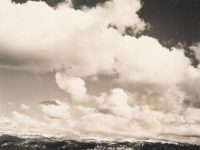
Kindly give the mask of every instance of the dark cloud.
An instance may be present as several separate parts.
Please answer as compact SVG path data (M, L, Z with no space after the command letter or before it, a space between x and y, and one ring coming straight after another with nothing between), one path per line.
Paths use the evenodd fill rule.
M1 53L0 58L0 63L1 65L12 66L16 66L25 65L27 62L23 60L22 60L18 57L12 56L14 55L8 55L10 54L1 52L0 55Z
M66 1L64 0L12 0L12 2L22 4L27 2L28 1L42 1L46 2L49 6L54 7L55 7L58 3Z
M53 100L49 101L44 101L40 104L45 105L61 105L58 103L60 102L56 100Z
M76 9L80 9L85 6L88 7L94 7L98 5L98 4L102 4L107 1L110 1L108 0L72 0L73 7ZM58 5L60 3L65 1L67 0L12 0L12 2L22 4L27 2L28 1L42 1L46 2L49 6L54 7Z
M39 65L44 63L46 62L42 59L36 56L31 55L27 54L18 53L16 52L10 51L6 48L1 48L0 55L0 64L1 68L3 66L7 68L12 68L12 67L16 68L20 67L18 68L24 68L28 67L29 68L31 66L35 68L34 66L37 64L39 66L41 66ZM38 71L41 70L39 69L41 68L37 67Z
M158 39L163 45L167 47L180 46L180 44L186 48L185 55L191 58L192 58L193 64L195 67L200 62L195 58L194 54L188 47L194 43L200 41L200 1L198 0L145 0L141 0L143 5L141 9L140 9L138 13L140 18L145 20L144 21L150 25L150 29L145 31L144 35L145 34Z
M72 0L73 7L76 9L80 9L85 6L88 7L94 7L98 5L99 3L99 5L104 3L110 0Z

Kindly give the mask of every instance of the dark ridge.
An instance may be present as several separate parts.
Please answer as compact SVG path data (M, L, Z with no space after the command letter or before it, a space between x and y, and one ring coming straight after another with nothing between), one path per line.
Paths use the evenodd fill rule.
M0 137L0 145L1 145L8 142L12 142L16 143L24 141L24 139L14 136L5 134L1 136Z
M125 141L124 142L120 141L111 141L113 142L105 141L85 140L66 139L38 137L34 138L21 138L9 135L3 135L1 136L0 137L0 150L106 150L110 149L137 150L200 150L200 145L189 144L179 143L170 143L164 142L164 143L157 141L159 142L153 142L153 143L146 141L131 142Z
M60 2L64 2L66 0L10 0L13 2L19 4L27 3L27 1L38 1L36 2L42 1L46 2L49 6L54 7L56 7Z
M186 47L188 47L195 43L200 41L200 1L198 0L141 0L143 6L142 7L138 12L139 17L144 20L144 21L150 25L150 29L145 31L143 34L153 37L159 40L160 43L169 48L178 46L180 45L186 48L185 53L187 57L191 58L192 62L193 65L196 66L200 63L192 53L192 57L191 54L191 50Z

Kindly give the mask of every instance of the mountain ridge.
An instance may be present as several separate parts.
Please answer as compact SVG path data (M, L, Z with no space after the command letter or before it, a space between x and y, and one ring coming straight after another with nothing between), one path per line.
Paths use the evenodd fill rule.
M101 140L86 138L85 139L79 138L61 137L63 138L51 137L45 137L41 135L27 136L19 136L13 135L4 134L0 135L0 150L70 150L68 149L75 150L87 150L114 149L121 150L119 149L127 150L125 149L134 150L187 150L200 150L200 145L194 144L182 143L174 142L166 140L154 139L132 139L132 141L129 141L125 139L119 140L121 139L105 140Z

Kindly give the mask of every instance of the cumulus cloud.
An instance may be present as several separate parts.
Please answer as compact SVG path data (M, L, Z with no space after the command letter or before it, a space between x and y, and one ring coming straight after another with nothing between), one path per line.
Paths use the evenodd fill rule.
M123 91L125 90L119 89L113 89L109 95L105 94L103 94L99 97L98 101L100 106L99 111L101 111L103 113L110 113L117 116L126 117L131 117L133 114L132 110L128 103L128 95Z
M173 85L181 81L182 80L187 69L190 65L188 59L184 56L182 51L174 49L173 51L170 51L159 44L158 41L152 38L148 37L142 37L138 39L135 38L125 37L125 44L123 45L129 46L122 49L124 50L119 53L118 59L119 63L117 65L117 69L120 75L120 79L124 82L143 82L149 84L155 84L167 86L168 85Z
M143 136L150 137L160 137L172 135L184 136L191 135L190 129L193 127L192 131L198 130L199 124L198 113L199 109L189 107L185 107L184 101L188 94L177 85L175 84L169 88L169 87L163 92L159 92L153 88L147 91L139 90L132 91L132 92L127 89L125 90L121 88L113 88L110 92L102 93L98 96L88 94L85 103L73 103L65 101L64 103L68 103L70 106L70 117L66 117L61 119L67 122L61 125L61 126L65 128L70 129L73 131L77 131L78 135L88 136L88 135L92 136L99 135L97 136L116 137L130 137L134 136L139 137ZM66 83L64 79L56 84L60 87L62 83ZM68 76L60 74L64 78L68 79ZM69 97L73 101L77 102L73 97ZM182 126L180 129L177 127ZM52 111L54 110L49 107ZM70 125L67 123L71 123Z
M172 47L176 46L185 48L185 55L191 59L192 63L194 66L198 66L199 62L199 61L192 50L188 47L192 45L200 40L200 35L197 31L199 30L199 24L198 20L200 19L200 15L197 13L199 9L200 5L199 1L191 0L192 1L182 0L177 1L171 0L162 1L158 0L155 0L152 2L148 0L141 0L143 4L143 7L138 11L139 17L143 19L149 24L150 28L143 33L158 39L164 45L168 47ZM189 12L191 13L186 13Z
M141 107L135 106L137 107L131 107L128 103L128 96L124 90L117 88L119 89L114 89L109 92L111 93L102 93L99 97L93 96L95 95L90 95L88 101L94 103L91 105L87 105L78 103L72 104L69 103L71 109L67 111L63 111L57 116L56 121L54 117L50 117L51 120L48 119L48 121L53 121L53 123L59 123L58 128L65 128L65 130L69 130L76 131L79 135L86 136L90 135L91 136L95 135L112 137L121 136L129 137L132 136L151 136L156 134L160 129L159 115L162 115L158 112L154 111L147 106ZM49 104L44 101L41 108L43 114L48 115L51 113L51 116L57 114L57 110L55 105L57 105L59 111L61 107L67 109L66 104L68 102L60 102L60 104ZM44 111L44 108L49 111ZM147 133L146 131L150 131Z
M111 3L107 4L107 7L96 7L98 8L84 11L77 11L69 7L60 6L58 9L54 10L42 3L30 2L24 5L17 5L11 4L8 0L1 2L2 9L0 13L0 17L3 23L0 30L1 40L1 54L5 57L1 59L1 66L5 67L35 70L50 71L57 69L57 70L65 68L66 69L72 68L73 70L82 68L86 65L95 64L87 69L86 66L83 70L89 70L88 74L95 73L101 68L106 70L113 62L113 60L109 58L109 52L117 41L110 42L113 38L113 34L119 35L106 27L110 24L113 24L121 30L127 26L135 26L135 29L140 29L144 27L144 23L139 19L135 13L140 7L140 2L136 0L133 1L127 0L123 2L116 0ZM81 47L83 53L77 54ZM123 21L118 20L120 14ZM6 34L11 31L13 35ZM94 43L90 40L96 39ZM79 43L77 43L77 39L79 39ZM120 8L120 5L125 6ZM18 30L15 30L17 26ZM85 35L85 37L81 36Z
M199 69L192 66L189 60L184 54L183 50L174 48L171 51L160 44L156 39L146 36L142 36L138 38L123 34L127 26L132 28L135 34L146 28L144 22L137 16L136 12L140 9L141 5L139 0L115 0L105 3L104 7L100 6L91 9L75 10L68 4L61 6L54 10L41 2L30 2L23 5L15 5L6 0L0 2L0 18L2 22L0 29L0 67L12 69L17 69L35 72L55 72L55 79L57 84L60 89L66 92L66 98L62 100L45 101L38 105L44 117L46 122L52 125L51 128L62 132L68 130L76 131L80 134L84 135L129 136L157 136L163 134L172 133L181 135L185 135L189 134L188 125L196 129L199 125L199 119L193 116L198 115L199 94L200 76ZM103 83L105 87L112 85L108 90L94 94L89 91L87 84L97 79L101 82L101 76L110 79ZM13 119L20 124L25 124L29 122L36 124L34 119L24 114L13 112ZM27 110L27 106L23 105L22 109ZM179 131L177 127L184 124Z
M64 90L65 92L69 93L72 98L73 99L79 101L84 101L82 100L86 99L87 95L87 90L85 86L85 82L80 78L76 77L69 77L62 75L64 74L57 73L55 79L56 77L56 81L59 87L60 88Z

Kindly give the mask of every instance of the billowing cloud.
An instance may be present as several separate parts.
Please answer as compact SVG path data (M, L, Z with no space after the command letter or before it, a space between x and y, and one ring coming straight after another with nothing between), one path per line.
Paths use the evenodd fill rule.
M199 27L199 22L200 16L198 12L198 11L200 7L200 2L195 0L188 1L186 0L180 0L176 1L172 0L165 0L164 2L159 0L154 0L153 2L148 0L141 0L143 6L141 8L138 13L141 19L142 19L149 24L149 28L143 34L159 39L160 42L164 45L168 47L173 47L175 46L180 47L184 47L185 49L185 55L190 58L194 66L198 66L199 62L199 59L195 56L194 51L193 51L189 48L188 47L197 42L199 42L200 38Z
M80 78L74 77L68 77L63 75L59 73L57 73L56 76L56 81L59 87L60 88L62 89L69 94L70 94L71 98L77 101L81 101L87 98L87 90L85 86L85 82Z
M103 113L110 113L117 116L128 117L133 115L133 113L131 108L128 103L128 95L121 89L113 89L110 95L104 94L101 95L98 100L100 108L98 109Z
M119 55L117 58L118 62L117 66L117 70L121 76L120 75L120 79L124 81L123 82L127 81L128 83L133 82L133 83L138 82L143 82L144 84L148 84L169 85L173 85L181 81L184 76L185 73L190 64L189 65L189 60L184 56L182 51L174 49L173 51L170 51L159 44L158 41L152 38L148 37L142 37L138 39L127 37L125 37L125 42L127 42L123 45L129 46L120 51ZM156 74L156 79L155 77Z
M135 13L140 7L140 2L136 0L134 1L127 0L123 2L117 0L112 3L109 3L107 7L99 7L85 11L77 11L69 7L60 6L58 9L54 10L42 3L30 2L25 5L16 5L12 4L8 1L1 2L2 10L1 8L0 17L3 23L0 30L1 40L1 53L3 56L1 60L1 66L6 67L44 71L48 71L73 68L71 69L79 69L78 67L82 65L90 65L93 63L95 64L88 69L90 73L97 72L99 68L106 69L105 66L109 67L113 62L108 55L110 54L115 43L118 43L118 41L111 42L114 36L121 36L114 30L107 28L109 24L113 24L119 28L120 32L122 32L126 26L134 26L135 30L143 29L144 23L139 19ZM119 20L119 15L122 15L123 21ZM77 54L81 47L83 53ZM7 32L12 32L12 35L7 34ZM116 40L120 40L119 37L116 37ZM76 39L80 39L78 44ZM125 7L120 8L121 4ZM95 42L90 43L93 39ZM18 30L14 29L18 26ZM85 67L84 70L88 70Z
M131 27L135 35L143 30L146 25L138 16L136 12L141 8L141 4L139 0L115 0L106 2L103 6L98 5L96 8L84 8L81 10L76 10L71 7L69 3L59 6L56 10L49 7L42 2L35 2L31 1L23 5L16 5L7 0L0 2L0 17L1 21L0 34L0 67L8 69L15 69L29 71L36 73L45 72L55 72L55 79L57 84L60 89L66 92L66 98L62 100L45 101L38 105L44 117L44 123L51 124L51 128L50 132L60 131L60 134L66 133L62 131L75 131L84 136L88 135L111 136L119 137L122 136L141 136L156 137L160 135L169 134L186 135L190 134L188 126L192 127L196 130L199 126L199 120L196 116L199 111L199 92L200 72L199 68L194 68L189 60L184 54L183 49L173 48L170 50L162 46L157 39L147 36L135 37L124 34L127 27ZM97 94L93 94L87 86L96 79L100 82L102 76L108 80L103 82L107 88ZM27 115L16 112L13 112L13 119L18 123L23 125L29 122L36 124L34 119ZM45 128L45 124L40 126Z
M160 91L150 87L147 91L143 90L135 89L134 91L126 89L119 88L115 88L110 91L106 93L102 93L98 96L90 94L87 95L87 99L82 103L76 103L70 102L65 100L64 103L68 103L70 106L70 117L66 117L61 119L60 121L66 121L66 123L60 126L75 131L79 134L85 136L94 136L94 135L110 137L127 137L138 136L155 137L163 137L168 136L168 138L173 138L173 135L181 136L184 140L184 136L198 135L199 122L198 115L199 109L190 107L185 105L184 102L188 95L187 92L181 89L182 84L182 80L180 86L175 82L172 86L165 88L165 91ZM70 79L64 74L60 73L55 76L62 76L62 80L59 82L57 82L58 86L62 88L62 84L66 85L66 80ZM72 97L67 97L72 99L70 100L76 102L76 99ZM146 86L141 84L140 86L144 87ZM68 112L62 114L68 114ZM52 111L54 110L49 107ZM197 131L196 133L192 131Z

